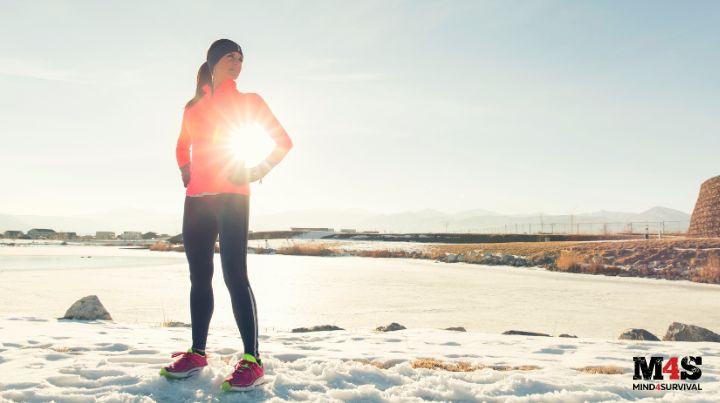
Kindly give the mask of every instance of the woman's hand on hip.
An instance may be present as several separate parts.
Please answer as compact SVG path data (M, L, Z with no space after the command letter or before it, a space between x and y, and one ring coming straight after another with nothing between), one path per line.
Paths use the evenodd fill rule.
M190 181L190 171L191 163L188 163L180 167L184 188L185 187L186 189Z
M241 165L235 168L229 178L231 182L237 185L244 185L253 182L262 180L272 168L271 164L265 161L264 161L259 164L250 168L246 168L245 166Z
M261 180L271 169L267 164L262 163L248 169L248 178L249 182L253 182Z

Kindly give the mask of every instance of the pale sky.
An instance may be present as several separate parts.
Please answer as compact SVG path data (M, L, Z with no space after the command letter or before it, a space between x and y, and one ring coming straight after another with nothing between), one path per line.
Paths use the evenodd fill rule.
M637 212L659 205L691 212L701 182L720 173L717 154L720 149L720 2L708 1L469 1L265 1L261 2L3 1L0 5L0 119L2 186L0 214L66 215L129 207L181 212L184 193L174 154L184 104L194 93L195 75L212 40L230 38L242 45L246 59L237 85L240 91L261 93L296 144L282 163L253 189L251 208L257 214L319 207L358 208L381 212L433 209L449 212L480 208L502 213L579 213L603 209Z

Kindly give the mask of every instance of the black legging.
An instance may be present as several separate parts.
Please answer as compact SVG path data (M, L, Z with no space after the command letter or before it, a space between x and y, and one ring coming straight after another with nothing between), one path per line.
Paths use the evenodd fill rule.
M219 194L185 198L183 222L183 240L189 265L191 285L190 300L192 327L193 349L205 350L210 321L214 310L214 301L212 285L214 249L215 243L219 233L221 258L224 280L230 294L234 316L244 344L244 352L259 357L257 315L255 300L247 275L247 253L249 210L249 196L238 194Z

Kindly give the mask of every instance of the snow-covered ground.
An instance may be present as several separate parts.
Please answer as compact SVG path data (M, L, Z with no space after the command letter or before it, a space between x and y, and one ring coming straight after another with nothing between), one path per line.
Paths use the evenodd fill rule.
M661 398L665 401L715 401L720 391L720 343L632 342L615 340L625 327L642 327L662 337L670 322L679 321L720 331L720 316L716 315L720 286L635 278L620 278L550 272L535 269L440 263L425 260L265 255L248 255L250 277L258 303L261 353L267 365L269 383L251 394L221 395L219 386L242 348L216 254L215 309L208 344L211 365L197 379L170 382L158 376L159 367L168 362L173 351L184 351L190 346L190 328L160 328L163 319L189 322L189 281L185 254L93 246L30 245L0 248L0 401L200 401L306 400L311 401L565 401L570 402L628 400ZM633 356L703 356L701 391L668 392L632 391ZM115 323L84 323L56 321L76 299L95 293L114 317ZM538 366L534 371L500 371L489 368L467 373L412 368L411 362L419 357L490 366ZM580 338L502 336L500 332L511 329L574 334ZM290 328L326 324L338 325L347 331L293 334ZM617 376L580 373L577 367L613 365L626 372ZM375 333L371 329L395 321L409 329L390 333ZM450 326L465 326L467 333L438 330ZM383 369L358 360L377 361Z
M471 332L463 333L433 329L412 329L386 333L366 331L344 331L297 334L286 332L266 332L261 335L262 356L266 366L267 383L256 390L242 394L221 392L220 385L241 352L237 331L217 331L212 333L208 367L193 379L170 381L157 375L160 367L169 361L171 352L186 349L190 344L190 329L115 323L84 323L32 317L0 316L0 330L3 334L0 346L0 400L27 402L124 402L307 401L406 402L439 401L468 402L573 402L639 400L643 401L712 402L720 395L720 366L717 359L720 354L720 343L647 342L615 341L586 338L576 339L512 336ZM701 391L665 392L632 390L633 355L703 355ZM474 365L501 366L537 366L535 370L500 370L487 368L471 372L452 372L411 367L412 360L430 358L451 362L464 361ZM613 375L589 374L576 369L598 365L616 366L626 372Z

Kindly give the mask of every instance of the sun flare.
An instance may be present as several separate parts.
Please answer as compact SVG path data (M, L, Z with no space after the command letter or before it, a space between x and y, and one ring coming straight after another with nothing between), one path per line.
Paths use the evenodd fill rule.
M266 132L260 125L253 123L234 128L230 133L228 144L233 158L238 161L244 161L246 167L253 166L259 164L272 150L274 143L270 138Z

